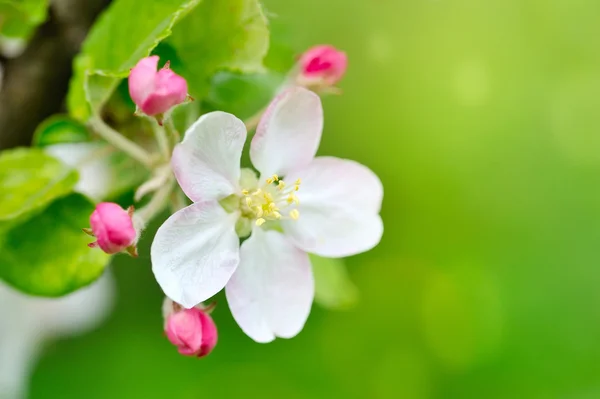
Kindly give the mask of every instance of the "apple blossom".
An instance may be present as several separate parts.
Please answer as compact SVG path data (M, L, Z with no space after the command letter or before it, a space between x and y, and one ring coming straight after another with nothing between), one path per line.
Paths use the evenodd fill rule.
M337 83L345 74L347 67L347 57L345 52L341 51L330 45L317 45L307 50L300 58L299 62L301 71L298 79L300 84L308 86L331 86Z
M258 178L251 170L240 170L240 160L247 133L244 123L234 116L223 112L212 112L201 117L187 131L183 141L175 147L172 159L172 167L181 188L194 203L172 215L158 230L151 248L152 267L156 278L166 295L186 308L192 308L224 288L233 316L244 332L257 342L270 342L276 337L291 338L301 331L309 314L314 295L314 282L308 253L329 257L345 257L366 251L379 244L383 231L383 224L379 215L384 189L377 176L366 167L353 161L329 157L315 157L322 133L323 117L320 97L309 90L298 87L284 91L269 106L261 120L251 144L250 155L253 164L260 173ZM240 236L251 236L240 245Z
M129 91L132 99L139 109L147 115L153 116L164 113L174 106L185 101L187 97L187 83L185 79L169 69L168 65L157 71L159 56L151 56L142 59L138 63L131 71L129 77Z
M90 217L90 221L91 229L84 229L85 232L97 238L97 241L88 245L92 248L98 247L108 254L115 254L127 250L134 255L135 251L135 245L137 233L132 220L133 212L132 206L127 211L123 209L117 204L108 202L104 202L97 205Z
M163 314L165 321L165 332L170 342L178 348L179 353L188 356L203 357L209 354L216 345L218 336L216 326L214 322L206 310L199 305L190 309L183 308L166 297L163 306Z

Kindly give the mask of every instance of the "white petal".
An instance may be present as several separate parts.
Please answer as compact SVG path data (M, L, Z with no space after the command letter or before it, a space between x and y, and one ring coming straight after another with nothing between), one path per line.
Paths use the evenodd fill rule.
M227 299L233 316L244 332L255 341L263 343L272 341L275 337L290 338L298 334L302 329L309 314L314 296L314 284L310 262L307 254L295 247L279 232L255 229L251 237L242 244L240 258L240 265L226 287Z
M297 207L301 217L295 221L289 220L282 223L284 230L297 246L308 252L327 257L344 257L367 251L378 244L383 233L383 224L379 215L383 194L383 188L380 180L370 169L356 162L332 157L317 157L307 168L291 173L285 180L294 181L298 178L302 179L298 196L300 203Z
M76 168L79 174L79 179L75 187L75 191L83 194L97 201L104 199L110 193L112 180L112 170L104 157L93 156L106 145L100 143L66 143L64 144L58 144L46 147L44 151L58 159L67 165Z
M179 184L188 197L195 202L221 199L237 191L240 177L240 159L246 136L245 124L233 115L218 111L203 115L188 129L182 142L175 147L171 163Z
M158 229L151 248L152 269L159 284L166 295L186 308L190 308L211 297L221 290L234 272L239 262L239 239L235 232L235 224L238 214L229 214L215 201L194 203L174 214Z
M285 91L276 98L269 106L262 118L252 141L250 154L253 165L261 172L262 176L269 176L273 174L285 175L293 169L303 167L309 164L315 156L321 137L323 126L323 111L319 96L304 88L297 87Z

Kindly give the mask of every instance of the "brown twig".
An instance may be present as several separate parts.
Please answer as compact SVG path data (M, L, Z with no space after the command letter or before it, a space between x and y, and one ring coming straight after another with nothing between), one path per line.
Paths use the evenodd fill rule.
M2 88L0 92L0 149L29 144L36 126L44 119L52 114L61 111L71 75L72 61L78 51L87 32L100 11L109 4L111 0L52 0L49 18L37 31L24 52L18 57L4 62L4 76Z

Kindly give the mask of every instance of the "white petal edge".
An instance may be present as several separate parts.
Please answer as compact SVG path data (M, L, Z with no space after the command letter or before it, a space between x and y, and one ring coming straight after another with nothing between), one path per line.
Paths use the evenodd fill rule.
M25 295L0 282L0 353L0 398L17 398L26 397L27 385L33 368L46 340L62 336L69 336L86 332L94 328L103 321L112 309L114 300L114 280L108 271L96 282L67 296L59 298L42 298Z
M277 337L292 338L301 331L309 315L314 297L314 280L308 254L293 246L282 234L276 231L266 231L256 228L249 239L242 244L240 256L240 265L226 287L226 294L230 309L234 318L244 332L256 342L265 343L272 341Z
M244 123L233 115L225 112L216 111L203 115L188 129L182 142L174 148L171 164L174 173L181 187L187 196L194 202L215 200L221 199L239 190L240 166L240 160L247 134Z
M379 214L383 197L383 186L378 177L368 168L354 161L330 157L317 157L307 168L292 172L285 180L294 181L298 178L303 179L297 195L301 203L297 206L300 216L297 221L287 220L282 222L283 230L297 246L305 251L326 257L341 257L350 256L370 250L380 242L383 232L383 224Z
M63 144L58 144L46 147L44 151L67 165L77 169L79 175L79 179L74 190L98 201L104 200L110 192L113 181L112 170L104 157L94 157L94 154L104 147L104 144L96 143L67 143Z
M315 156L321 138L323 126L323 112L320 97L311 91L300 87L295 87L285 91L274 99L267 109L258 126L251 144L250 155L253 164L263 177L275 174L284 175L296 168L301 168L309 164Z
M239 262L239 239L235 231L235 224L238 214L229 214L215 201L194 203L173 214L158 230L152 244L151 251L152 269L158 283L169 298L187 308L191 308L213 296L223 288L236 269Z

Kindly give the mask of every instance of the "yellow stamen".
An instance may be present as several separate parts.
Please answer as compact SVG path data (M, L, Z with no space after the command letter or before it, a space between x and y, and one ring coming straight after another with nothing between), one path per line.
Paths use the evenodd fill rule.
M280 180L277 187L278 190L282 190L284 189L286 184L285 183L283 180Z
M273 211L273 216L277 219L281 219L281 214L279 212L275 211L274 213Z
M298 220L300 216L299 210L295 209L291 211L290 210L289 216L294 220Z
M256 225L259 226L260 226L266 222L266 220L262 218L258 218L256 221Z
M271 176L272 177L266 179L266 182L269 184L273 184L271 183L276 182L280 179L279 178L277 174L275 174Z
M249 193L249 191L245 189L243 189L242 192L243 195L247 196Z
M248 207L252 207L252 204L253 202L251 197L245 197L245 200Z

